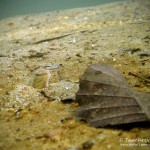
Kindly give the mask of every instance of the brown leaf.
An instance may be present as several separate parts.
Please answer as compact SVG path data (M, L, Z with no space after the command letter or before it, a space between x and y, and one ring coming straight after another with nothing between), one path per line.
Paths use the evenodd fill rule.
M150 94L139 93L130 88L129 88L128 84L122 75L114 68L109 65L106 64L101 62L101 63L91 65L86 69L85 73L81 76L79 84L79 89L77 93L76 94L76 99L80 106L77 112L79 116L82 120L85 120L90 124L96 127L101 127L111 125L117 125L129 123L140 122L144 122L150 120Z

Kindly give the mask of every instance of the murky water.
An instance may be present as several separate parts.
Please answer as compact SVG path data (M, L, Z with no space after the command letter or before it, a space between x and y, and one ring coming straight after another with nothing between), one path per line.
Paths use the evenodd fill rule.
M65 0L61 1L47 0L28 0L24 1L16 0L11 1L9 0L1 0L0 3L0 19L2 19L15 16L21 15L32 14L36 13L47 12L57 10L69 9L83 7L95 6L106 3L118 1L124 1L122 0Z

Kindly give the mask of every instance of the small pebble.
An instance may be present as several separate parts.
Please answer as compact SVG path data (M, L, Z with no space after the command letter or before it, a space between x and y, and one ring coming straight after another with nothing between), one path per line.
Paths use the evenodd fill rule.
M61 102L64 103L70 103L74 101L76 99L73 97L69 97L62 99Z
M82 148L85 149L91 149L94 144L94 142L90 140L87 140L89 141L85 141L82 145Z

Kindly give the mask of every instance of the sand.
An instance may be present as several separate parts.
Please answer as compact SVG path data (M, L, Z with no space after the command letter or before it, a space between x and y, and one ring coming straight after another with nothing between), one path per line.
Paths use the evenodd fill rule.
M149 48L150 32L150 0L129 0L122 2L117 2L94 7L76 9L21 16L5 19L0 21L0 89L0 149L7 150L27 150L74 150L89 149L94 150L115 149L136 149L145 150L150 148L145 145L141 146L142 142L138 145L132 140L141 139L150 139L150 128L143 124L137 124L131 127L127 125L127 129L117 128L96 128L92 127L86 123L79 120L75 113L78 106L77 102L66 103L62 103L61 100L67 98L74 97L79 85L79 79L88 65L102 61L111 65L122 73L132 88L142 92L150 92L150 52ZM37 89L28 85L28 81L35 76L35 72L41 69L49 70L51 76L47 87L43 89Z

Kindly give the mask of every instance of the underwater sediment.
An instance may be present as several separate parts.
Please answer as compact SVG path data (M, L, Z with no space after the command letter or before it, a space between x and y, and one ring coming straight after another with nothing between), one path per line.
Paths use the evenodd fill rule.
M75 113L79 107L77 102L74 99L70 102L63 103L61 100L68 99L72 100L79 88L79 79L89 65L102 61L110 65L122 73L130 87L138 91L150 93L150 63L149 40L150 24L149 20L150 16L150 4L149 0L128 0L130 1L118 2L95 7L83 8L55 12L51 12L34 15L28 15L5 19L0 21L0 85L0 149L23 150L42 150L48 149L52 150L89 149L93 150L114 149L149 149L149 146L139 146L131 142L137 139L148 139L146 143L141 143L141 140L138 144L150 144L148 141L150 133L149 123L139 124L137 123L132 126L128 125L123 128L96 128L91 126L85 122L79 120ZM39 70L45 70L46 74L35 74ZM129 144L135 145L130 147ZM33 76L35 80L31 80ZM32 81L30 85L28 81Z

